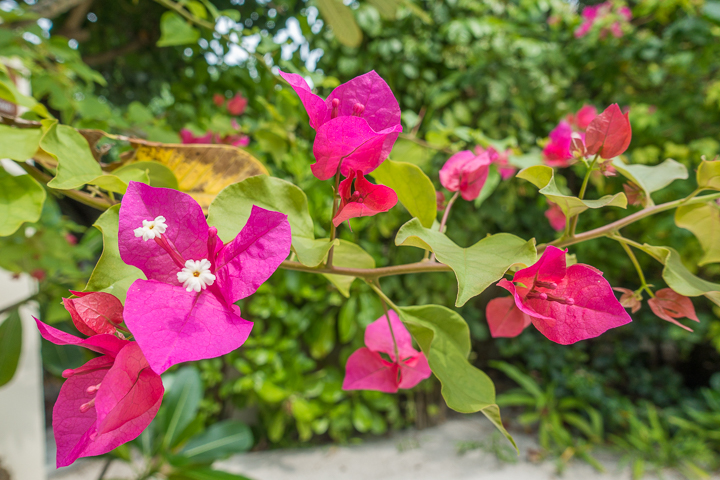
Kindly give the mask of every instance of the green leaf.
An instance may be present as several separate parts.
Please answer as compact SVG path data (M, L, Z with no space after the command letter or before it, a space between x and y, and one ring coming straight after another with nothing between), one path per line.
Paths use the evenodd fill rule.
M315 4L320 12L321 18L331 27L334 34L337 39L341 44L352 48L360 46L362 39L362 32L356 22L352 10L348 7L340 0L315 0Z
M12 234L25 222L35 222L39 220L46 197L46 191L37 181L28 175L13 176L0 167L0 236L7 236Z
M349 298L345 304L340 309L338 317L338 335L340 343L348 343L353 339L357 330L357 326L356 315L358 306L357 303L357 298L354 296Z
M537 399L543 398L543 393L541 388L533 378L527 375L514 366L502 361L492 361L488 364L494 368L500 370L517 383L527 392Z
M317 266L322 262L330 247L329 240L315 240L313 222L308 210L307 196L300 188L287 181L265 175L257 175L227 187L220 192L209 207L208 223L217 227L220 238L227 242L235 237L247 222L253 205L266 209L287 214L293 237L293 248L300 262L308 266Z
M340 244L334 249L333 266L348 268L353 268L366 269L375 268L375 262L372 256L369 254L358 245L345 240L340 240ZM349 297L349 291L352 284L356 277L340 275L322 274L336 286L342 295Z
M501 176L496 166L494 164L489 167L489 173L486 181L478 197L475 199L474 204L475 208L479 208L482 204L495 190L499 184L501 180Z
M613 160L613 166L625 177L642 188L647 199L646 207L655 205L651 197L651 193L662 189L668 186L675 180L688 178L687 168L682 164L672 159L667 159L659 165L650 166L639 164L631 165L624 162L618 157Z
M186 21L178 14L174 12L168 11L162 14L160 25L161 36L157 43L158 47L176 46L180 45L193 44L199 40L200 36L200 32Z
M104 212L93 225L102 232L103 240L103 252L89 279L84 291L101 291L113 294L124 302L128 288L136 280L145 278L141 270L136 267L125 264L120 257L118 246L118 233L119 211L120 205L115 205Z
M676 292L682 295L690 297L704 295L712 301L720 305L720 284L709 282L698 277L692 274L684 265L681 257L677 251L670 247L658 247L645 244L643 246L644 251L654 257L664 265L662 276L667 285Z
M104 174L88 182L88 184L95 185L100 188L112 192L122 194L126 192L128 185L130 181L135 181L149 184L149 178L147 170L137 169L134 164L130 168L124 167L113 172L113 174Z
M529 181L539 188L539 192L544 195L551 201L559 206L567 218L571 217L583 212L589 208L595 209L607 206L616 206L622 208L626 208L627 204L627 200L624 193L620 193L613 195L607 195L597 200L582 200L577 197L565 195L560 191L555 182L553 168L542 165L529 167L520 171L516 176Z
M201 433L191 438L179 453L192 462L205 463L224 458L232 454L247 451L253 446L253 436L251 430L245 423L235 420L225 420L212 425Z
M675 215L675 221L677 226L691 231L696 237L703 248L704 254L698 264L700 266L710 263L715 263L720 262L720 207L714 202L710 202L705 204L684 205L677 209Z
M179 471L174 472L169 475L168 480L252 480L247 477L218 470L215 470L209 467L198 468L194 469L189 469L186 467L182 467Z
M15 308L0 326L0 387L8 383L13 377L17 368L22 348L22 326L19 311Z
M500 279L512 265L530 265L535 262L537 256L534 239L527 241L511 234L501 233L487 237L468 248L461 248L445 235L437 231L424 228L416 218L401 227L395 240L396 245L413 246L433 251L438 261L447 265L454 271L458 282L458 293L455 306L462 306L471 298L483 292L489 286Z
M424 227L430 228L437 217L437 208L436 191L431 181L419 167L410 163L397 162L387 159L375 170L371 174L377 182L389 187L395 191L399 200L413 217L418 218Z
M45 106L30 96L27 96L19 92L14 82L10 77L4 64L0 64L0 98L14 104L28 108L31 111L44 118L51 118L52 116L47 110Z
M459 314L445 307L436 305L400 307L398 314L426 356L431 369L442 385L442 395L449 407L461 413L470 413L482 411L516 448L515 442L503 426L495 399L495 389L492 381L486 374L469 363L467 359L471 349L470 334L468 325Z
M698 187L704 189L720 190L720 160L712 161L707 161L703 160L700 165L697 172L697 179Z
M54 120L42 120L44 134L40 142L40 147L58 161L57 174L47 185L56 189L76 189L95 179L103 174L101 168L92 155L88 142L78 131L71 127L59 124Z
M4 125L0 125L0 158L8 158L22 162L33 157L37 150L43 134L42 130L38 128L16 128Z
M204 392L200 374L194 366L184 367L173 373L165 376L164 381L171 383L163 398L162 409L157 417L158 429L163 435L163 444L165 448L174 446L176 440L182 432L196 417Z
M126 172L131 172L138 169L147 173L149 184L154 187L178 189L178 181L172 170L166 166L158 162L146 161L148 162L135 162L114 170L112 173L122 179L128 179ZM137 175L135 172L133 175Z

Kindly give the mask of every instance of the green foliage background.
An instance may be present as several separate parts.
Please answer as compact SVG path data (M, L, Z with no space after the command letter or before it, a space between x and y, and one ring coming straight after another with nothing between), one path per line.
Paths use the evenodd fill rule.
M627 156L635 163L655 164L672 157L694 171L704 154L709 160L720 151L720 2L688 0L630 2L634 19L622 38L601 35L598 27L581 39L573 36L581 17L561 0L474 1L458 0L354 1L350 6L364 39L356 48L341 45L311 2L293 1L212 1L217 8L238 10L246 38L254 34L258 53L284 70L307 74L321 93L372 68L388 81L402 107L405 137L398 142L390 158L419 165L440 187L436 173L453 151L489 144L536 156L543 139L562 117L589 103L601 109L613 102L629 107L634 138ZM0 30L0 56L20 55L30 62L33 94L68 124L141 136L155 141L177 142L180 128L232 134L231 116L211 101L214 93L229 98L238 91L249 99L248 109L236 121L250 138L249 151L266 164L273 175L291 181L307 191L318 239L329 234L330 185L311 176L313 133L296 95L253 57L238 63L238 50L208 30L199 30L200 40L188 45L156 47L164 6L148 0L91 3L86 18L73 24L70 12L54 18L50 29L32 23ZM340 389L346 357L362 344L362 330L383 311L375 296L357 281L348 300L322 278L296 272L281 271L240 307L257 325L243 348L223 358L200 362L206 395L201 407L212 419L228 418L245 409L258 412L257 439L277 446L327 437L344 442L361 433L379 433L440 415L434 379L398 397L372 392L344 392ZM484 317L485 304L502 290L492 287L459 309L473 332L475 363L484 370L492 359L505 359L530 373L542 386L551 385L557 398L573 398L600 412L607 432L631 436L642 424L624 421L642 400L674 413L690 402L698 409L709 409L706 393L720 366L720 320L704 297L693 300L701 322L691 334L663 322L644 307L629 326L609 331L599 339L565 347L551 343L531 328L516 339L490 340ZM54 246L64 232L92 224L94 214L65 200L57 202L74 224L61 219L55 202L49 202L38 225L44 236L37 245L23 241L25 231L1 240L3 249L14 248L38 262L12 262L0 255L4 269L47 272L40 286L48 321L63 321L63 311L56 306L64 288L81 286L100 238L93 229L87 230L73 258L54 258L63 250ZM556 237L543 215L547 202L529 183L516 179L502 183L480 207L460 200L450 215L448 235L461 246L471 245L489 233L508 232L543 243ZM340 237L357 242L375 257L378 266L420 260L422 251L394 248L393 235L410 216L399 206L390 213L353 221L353 230L342 227ZM399 305L454 304L457 286L451 273L387 278L382 287ZM675 247L691 267L703 254L691 232L674 227L672 212L636 223L625 231L628 238ZM600 268L613 285L636 289L639 282L618 244L602 239L570 248L580 261ZM578 227L586 230L620 217L619 209L585 212ZM695 184L679 181L654 196L657 204L690 193ZM650 283L661 289L661 266L645 255L639 258ZM597 180L597 197L622 190L620 178ZM582 177L568 168L566 186L577 193ZM720 267L713 263L702 268L703 278L720 280ZM46 353L48 369L59 370L57 352ZM78 38L74 49L62 35ZM493 375L502 391L504 375Z

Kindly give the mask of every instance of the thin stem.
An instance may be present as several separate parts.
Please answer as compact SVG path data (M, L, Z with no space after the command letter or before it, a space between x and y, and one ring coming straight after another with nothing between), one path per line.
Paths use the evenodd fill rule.
M598 159L599 155L600 154L596 154L591 163L585 174L581 188L579 193L578 198L582 200L586 192L589 179L593 171ZM572 217L568 223L570 225L567 233L569 237L573 237L575 233L579 217L579 213Z
M443 233L450 211L454 203L460 194L458 190L451 198L448 202L443 214L440 225L439 230L442 234ZM430 262L435 262L435 255L434 251L430 257Z
M639 278L641 282L641 288L647 291L651 298L654 298L654 293L650 289L646 281L644 274L640 265L630 246L626 242L618 241L623 248L627 254L634 266L638 274ZM615 237L611 236L610 238L616 239Z
M82 191L72 190L53 190L56 191L79 202L102 211L106 210L115 204L105 199L95 197ZM53 178L35 167L26 163L18 163L32 178L46 185Z
M371 281L367 281L367 283L383 301L384 301L394 310L399 313L399 307L393 303L377 285Z
M587 231L569 238L563 237L547 244L538 247L538 253L542 253L547 245L553 245L559 247L563 247L606 236L610 233L636 222L646 217L684 205L689 205L703 203L720 198L720 193L713 193L715 194L706 195L689 199L685 198L673 201L647 208L621 219L601 227Z
M317 267L309 267L297 262L285 260L279 267L290 270L321 274L331 274L355 277L370 280L387 276L428 272L450 272L451 268L441 263L424 261L408 264L368 269L346 268L333 266L321 268Z
M340 180L340 169L338 166L338 171L336 172L334 185L333 196L333 205L331 217L331 233L330 240L331 244L333 243L336 237L336 227L334 222L334 218L337 214L337 210L339 207L339 197L338 192ZM326 264L327 269L332 267L334 251L334 246L332 244L328 253L328 258Z
M110 466L114 459L113 457L108 457L97 479L98 480L103 480Z
M396 339L391 322L387 305L383 297L380 297L381 302L385 315L391 335L393 343L394 349L395 361L400 362L398 347ZM378 289L380 289L379 282L378 283Z

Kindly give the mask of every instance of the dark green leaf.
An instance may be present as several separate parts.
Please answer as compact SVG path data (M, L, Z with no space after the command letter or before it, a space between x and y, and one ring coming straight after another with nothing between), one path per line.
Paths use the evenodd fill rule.
M173 447L181 433L195 418L204 392L199 373L195 367L184 367L169 375L170 385L164 396L161 413L158 414L158 429L163 435L163 444L165 448Z
M253 436L251 430L245 423L235 420L225 420L212 425L200 434L191 438L179 453L190 461L199 463L210 462L226 457L232 454L247 451L253 446Z
M18 310L14 309L0 326L0 387L8 383L13 377L17 368L22 348L22 325L20 316Z
M162 14L160 25L161 37L157 43L158 47L176 46L180 45L193 44L200 38L200 32L186 21L178 14L174 12L168 11Z

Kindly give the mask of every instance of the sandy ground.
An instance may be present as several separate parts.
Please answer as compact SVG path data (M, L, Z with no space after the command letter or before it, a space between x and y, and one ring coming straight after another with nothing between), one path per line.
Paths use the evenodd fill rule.
M562 475L558 475L554 461L537 463L530 460L537 445L532 436L513 433L522 454L507 455L508 461L502 461L494 451L492 444L509 453L487 420L480 416L467 416L427 430L401 432L386 438L369 440L359 445L315 447L303 449L278 450L241 454L216 464L216 468L244 475L254 480L360 480L371 479L394 480L540 480L560 478L575 480L627 480L631 478L628 468L621 468L618 456L602 452L595 455L607 469L601 474L582 461L571 461ZM88 460L55 472L48 476L52 480L96 480L104 463L96 460ZM118 462L112 465L105 479L132 479L132 470ZM666 473L664 479L673 480L680 477ZM460 452L462 446L469 449L464 454Z

